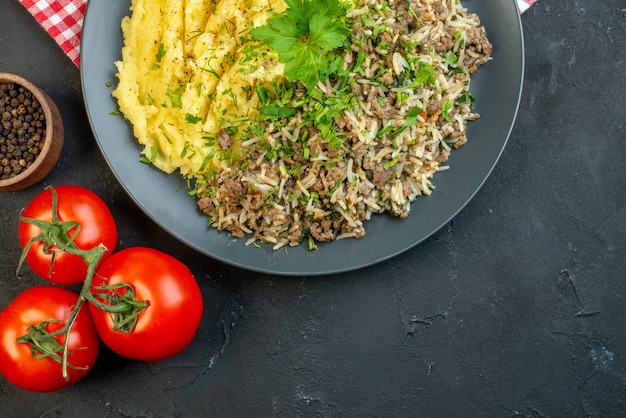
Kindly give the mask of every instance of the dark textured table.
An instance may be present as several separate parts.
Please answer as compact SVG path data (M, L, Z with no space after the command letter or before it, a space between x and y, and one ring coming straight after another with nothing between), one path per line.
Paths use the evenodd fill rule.
M271 416L365 416L614 417L626 415L626 101L626 0L542 0L522 16L526 51L526 75L520 110L510 140L495 170L477 195L456 218L422 244L382 264L337 276L302 278L274 277L240 270L195 253L160 229L130 199L110 171L93 138L82 101L79 72L16 0L2 0L0 19L0 70L21 74L46 90L56 100L65 120L66 144L57 168L39 185L23 191L0 194L0 308L4 308L21 290L43 282L27 271L19 281L14 274L19 252L16 231L19 210L45 185L76 184L91 188L109 203L120 228L120 246L149 245L178 257L191 268L203 289L206 305L200 331L188 349L172 359L152 364L122 359L104 348L95 368L84 380L65 390L50 394L27 393L0 379L0 417Z

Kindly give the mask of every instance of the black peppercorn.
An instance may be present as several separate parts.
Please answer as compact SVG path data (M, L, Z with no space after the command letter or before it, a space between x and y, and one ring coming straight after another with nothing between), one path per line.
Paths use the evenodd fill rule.
M24 170L31 166L41 152L45 135L45 117L40 104L29 90L15 83L0 83L0 167L0 179L5 180L13 177L19 174Z

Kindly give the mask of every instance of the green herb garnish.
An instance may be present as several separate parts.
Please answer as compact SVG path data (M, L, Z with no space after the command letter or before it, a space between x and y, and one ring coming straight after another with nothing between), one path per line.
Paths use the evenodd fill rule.
M453 108L453 103L447 101L443 104L442 109L442 114L445 120L449 122L453 121L452 120L450 116L450 112Z
M351 30L345 19L347 7L338 0L285 0L288 7L283 14L276 14L267 20L267 24L250 30L250 35L253 40L265 42L277 52L279 60L285 64L285 75L290 82L300 81L309 88L313 87L320 79L320 68L328 68L328 61L333 61L334 57L328 58L327 53L340 46L347 40Z
M157 54L155 56L157 62L160 63L166 52L164 48L164 44L162 42L159 46Z
M181 101L181 96L185 89L185 84L179 86L176 90L172 91L168 89L166 93L167 97L170 99L171 107L174 108L180 108L182 104Z
M407 115L407 120L406 125L408 126L412 126L416 125L418 120L417 118L422 111L423 110L416 106L414 106L409 109L409 111Z
M202 121L202 117L190 114L191 113L186 113L185 116L185 120L190 123L192 124L196 124Z

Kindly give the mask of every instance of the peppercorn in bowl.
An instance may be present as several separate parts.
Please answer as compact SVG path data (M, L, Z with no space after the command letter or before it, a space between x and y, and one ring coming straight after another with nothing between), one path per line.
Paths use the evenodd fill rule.
M15 191L29 187L43 180L55 166L61 154L64 140L64 132L62 120L59 110L51 98L42 90L27 80L14 74L0 72L0 191Z

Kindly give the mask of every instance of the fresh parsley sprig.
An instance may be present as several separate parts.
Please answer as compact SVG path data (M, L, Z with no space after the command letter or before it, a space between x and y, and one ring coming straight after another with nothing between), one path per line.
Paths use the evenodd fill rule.
M283 14L276 14L269 18L266 25L251 29L250 36L253 40L266 43L277 52L279 61L285 64L285 75L290 82L300 81L310 89L321 79L320 69L327 68L334 57L328 57L328 53L344 44L348 39L351 32L351 26L347 23L345 18L348 6L339 0L285 0L288 7Z

